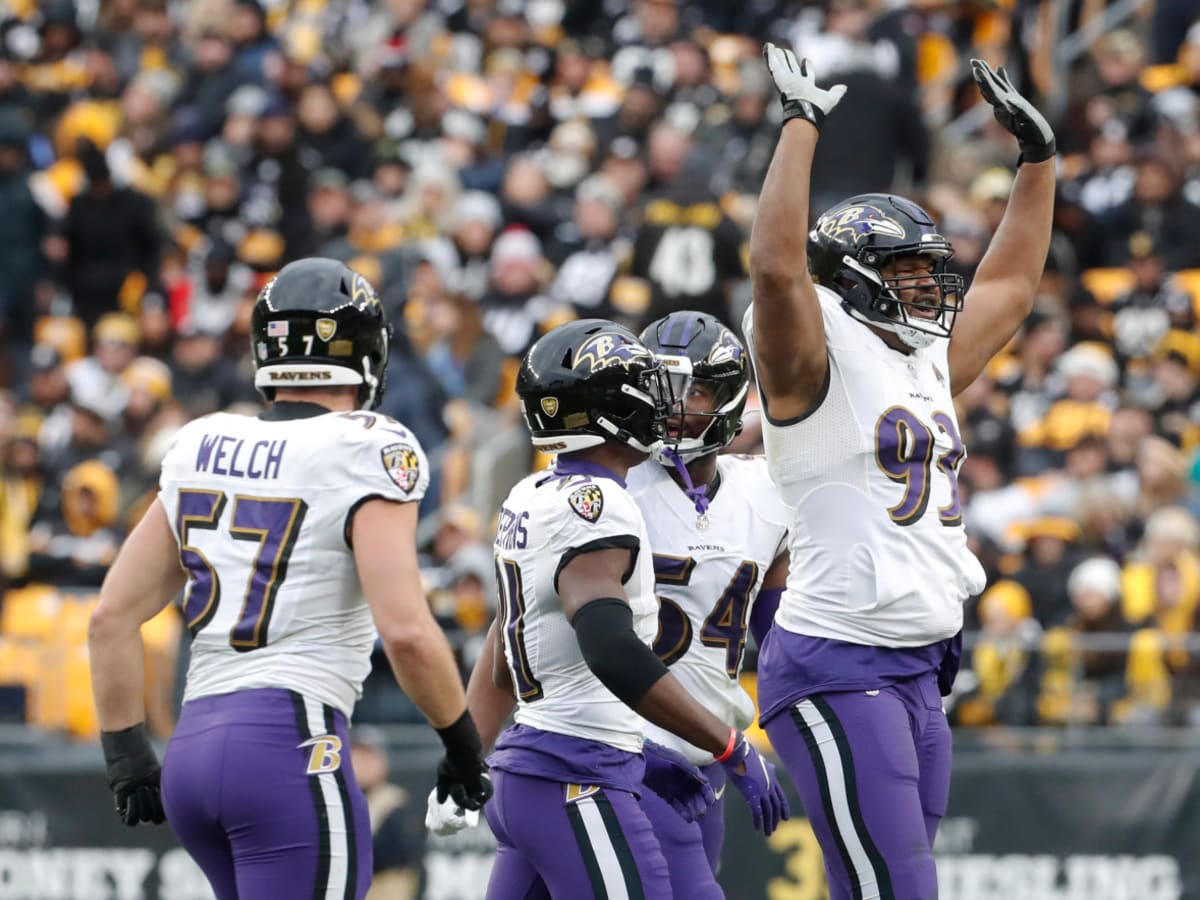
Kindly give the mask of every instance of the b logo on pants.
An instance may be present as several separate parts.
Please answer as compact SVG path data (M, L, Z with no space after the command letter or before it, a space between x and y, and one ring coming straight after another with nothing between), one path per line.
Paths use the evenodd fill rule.
M341 764L341 753L343 746L341 739L335 735L330 734L310 738L297 747L302 748L311 747L306 774L315 775L333 772L339 769Z

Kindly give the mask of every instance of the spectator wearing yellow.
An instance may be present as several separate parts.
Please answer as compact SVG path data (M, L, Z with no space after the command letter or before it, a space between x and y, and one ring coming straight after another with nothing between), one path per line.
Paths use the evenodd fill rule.
M0 449L0 584L23 579L27 571L30 549L29 530L42 493L42 478L38 440L40 421L35 415L26 415L17 417Z
M1032 601L1028 591L1015 581L1003 578L987 589L979 599L978 611L982 632L971 656L971 665L978 682L976 690L957 704L957 723L968 726L996 724L1017 725L1033 724L1037 670L1036 659L1033 654L1041 629L1032 616Z
M72 467L63 482L60 509L47 511L35 521L30 532L29 580L61 587L99 587L120 544L120 536L114 527L119 511L119 484L115 473L101 462L93 460Z
M109 423L115 423L121 415L128 400L128 392L121 378L123 372L136 356L140 335L136 320L124 313L112 312L101 317L92 330L93 351L91 355L70 365L66 373L73 397L101 413Z
M1101 724L1110 721L1113 704L1127 695L1126 674L1128 655L1129 626L1121 613L1121 571L1117 563L1106 557L1093 557L1082 562L1071 571L1067 586L1072 612L1062 627L1050 629L1043 642L1045 669L1037 705L1039 719L1046 724L1084 723Z

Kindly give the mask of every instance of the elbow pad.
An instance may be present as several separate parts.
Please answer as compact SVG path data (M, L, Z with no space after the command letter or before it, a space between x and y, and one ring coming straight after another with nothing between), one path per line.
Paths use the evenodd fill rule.
M610 692L631 708L635 707L655 683L668 673L668 669L649 647L639 639L633 629L632 612L628 604L617 598L603 597L589 602L580 609L571 620L584 661L592 672Z

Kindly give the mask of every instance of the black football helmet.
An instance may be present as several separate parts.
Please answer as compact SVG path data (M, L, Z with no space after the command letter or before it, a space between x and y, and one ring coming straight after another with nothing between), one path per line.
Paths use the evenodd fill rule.
M750 380L749 362L745 348L736 336L714 316L696 311L676 311L648 325L641 334L641 340L655 355L663 366L671 389L670 412L672 416L680 415L693 382L705 382L714 392L714 410L710 413L687 413L710 418L709 422L699 437L681 437L673 449L685 463L725 447L740 433Z
M582 319L556 327L538 340L523 358L515 386L535 447L550 452L571 452L614 440L650 454L662 438L669 390L661 364L630 330L604 319Z
M252 352L256 369L255 385L269 401L274 399L275 389L282 386L359 385L358 408L373 409L383 397L389 342L389 328L378 294L366 279L337 260L311 257L290 263L265 285L254 304L251 322Z
M948 338L964 299L963 276L945 271L946 263L954 253L951 244L940 234L928 213L913 202L893 195L875 193L858 195L835 205L820 216L808 236L808 264L815 283L826 286L841 296L844 308L854 317L893 332L909 347L916 350L929 345L938 337ZM932 274L885 278L879 270L888 263L905 256L928 256L935 262ZM938 299L914 302L900 299L901 290L929 286ZM936 317L926 318L913 309L937 310Z

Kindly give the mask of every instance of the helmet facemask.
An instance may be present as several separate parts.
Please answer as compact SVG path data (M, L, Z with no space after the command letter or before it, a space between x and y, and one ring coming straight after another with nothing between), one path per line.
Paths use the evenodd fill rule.
M909 349L918 350L930 346L937 338L950 338L957 315L962 309L965 289L962 275L944 271L950 252L940 250L926 253L908 254L931 258L935 262L931 272L886 276L879 270L895 257L878 260L874 267L847 255L842 260L845 269L858 274L858 279L844 278L857 283L842 285L845 289L846 308L857 318L895 334ZM869 301L861 304L861 297L851 297L856 291L869 293ZM924 314L932 310L938 314L932 317ZM904 294L916 294L907 299ZM868 252L868 258L877 256Z
M668 367L666 377L670 392L668 400L668 415L664 423L664 448L669 448L685 463L721 450L741 431L741 417L749 387L748 381L739 385L734 382L699 377L693 374L693 364L689 358L681 356L665 358L661 357ZM706 411L688 407L694 389L700 387L711 397L711 408ZM689 420L706 420L699 432L689 426Z

